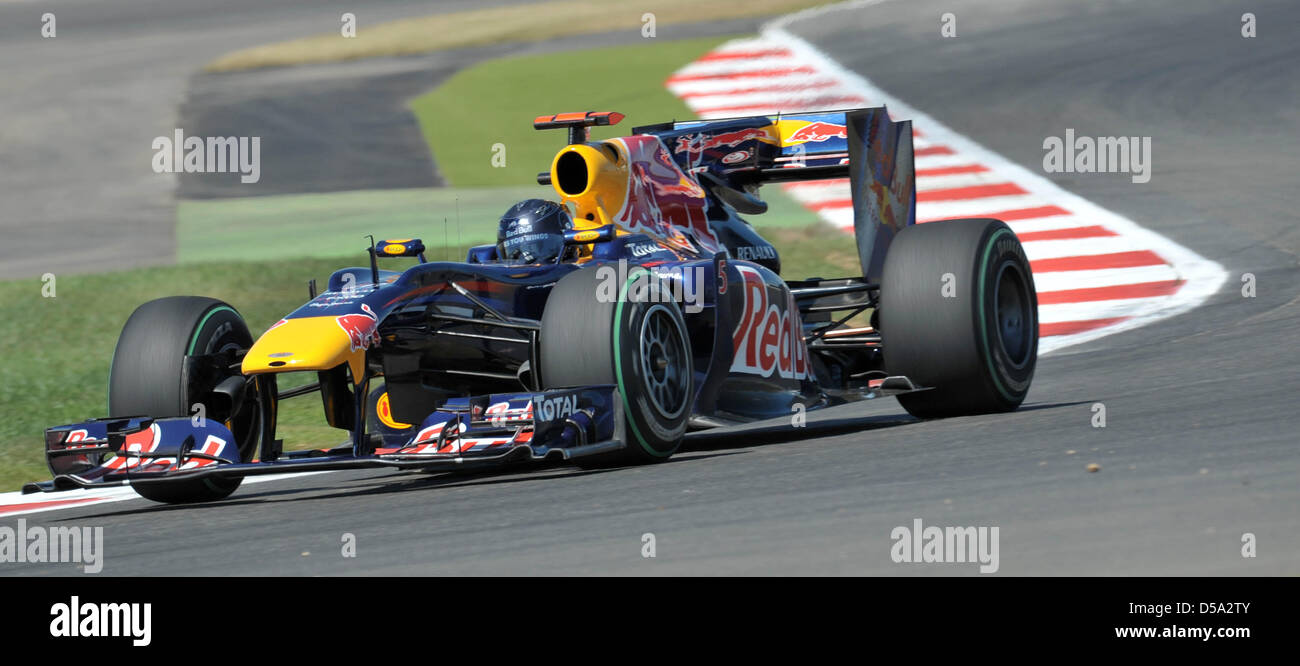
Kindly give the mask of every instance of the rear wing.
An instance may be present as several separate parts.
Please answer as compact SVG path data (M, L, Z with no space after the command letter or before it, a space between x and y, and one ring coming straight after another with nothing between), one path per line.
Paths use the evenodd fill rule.
M848 179L854 212L854 228L863 274L871 283L879 280L886 251L895 234L915 222L915 180L911 121L892 121L885 107L710 120L674 122L634 128L634 133L658 135L683 170L695 174L700 182L744 192L766 183L838 179Z

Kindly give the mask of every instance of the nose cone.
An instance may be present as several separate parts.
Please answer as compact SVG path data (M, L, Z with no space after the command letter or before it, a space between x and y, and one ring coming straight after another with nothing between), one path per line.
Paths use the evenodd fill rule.
M362 376L366 350L374 338L375 322L360 315L338 316L308 317L283 320L266 331L254 344L244 357L241 368L244 375L285 372L329 370L345 362L351 367L354 379ZM359 317L367 321L352 321Z

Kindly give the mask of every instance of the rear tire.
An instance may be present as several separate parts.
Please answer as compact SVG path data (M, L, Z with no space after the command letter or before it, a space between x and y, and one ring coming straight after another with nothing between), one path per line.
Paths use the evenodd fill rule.
M567 275L551 291L543 314L540 338L540 379L548 389L606 384L615 384L620 394L626 426L626 447L616 452L574 460L583 469L663 462L678 449L685 434L694 399L693 357L683 315L677 303L663 290L651 295L648 288L643 297L637 297L635 276L649 272L637 266L630 270L626 282L617 286L617 302L599 298L602 277L612 279L608 272L592 266Z
M185 356L248 348L253 344L251 334L240 314L224 302L209 298L190 296L174 296L148 302L138 307L125 324L116 347L110 372L109 413L113 416L147 416L155 418L190 416L191 408L210 387L193 387L186 371ZM238 488L243 479L205 478L133 485L137 493L150 500L168 503L183 503L219 500L228 496ZM260 403L246 405L229 423L239 445L242 462L250 462L256 450L264 411ZM259 400L254 394L248 400Z
M1036 364L1038 341L1037 299L1030 267L1019 240L1006 224L996 219L963 219L920 224L907 227L893 239L885 261L881 283L879 320L885 364L890 374L903 375L929 390L897 396L910 414L923 418L1011 411L1020 405L1029 389Z

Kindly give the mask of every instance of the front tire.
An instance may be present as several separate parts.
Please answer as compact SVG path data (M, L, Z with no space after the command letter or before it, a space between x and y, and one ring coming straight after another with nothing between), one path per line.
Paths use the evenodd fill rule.
M565 277L552 289L543 314L540 339L540 379L548 389L606 384L616 385L622 401L628 442L621 451L574 461L583 468L664 462L678 449L685 434L694 399L693 356L683 315L678 305L665 290L642 279L645 290L639 293L637 276L649 275L647 270L635 266L617 289L601 289L601 279L615 279L605 267L586 267ZM617 298L598 297L603 293Z
M192 407L213 387L198 386L187 370L186 356L248 349L252 343L251 333L239 313L226 303L210 298L190 296L172 296L148 302L138 307L125 324L116 347L110 372L109 395L109 413L113 416L147 416L155 418L190 416ZM167 503L183 503L219 500L228 496L238 488L243 479L205 478L133 485L137 493L150 500ZM251 389L248 401L227 423L238 442L242 462L251 461L256 449L265 412L262 401Z
M893 239L882 272L879 320L885 364L890 374L903 375L929 390L900 395L898 400L910 414L922 418L965 415L1011 411L1020 405L1028 392L1036 365L1038 341L1037 299L1030 266L1019 240L1006 224L996 219L966 219L925 223L907 227Z

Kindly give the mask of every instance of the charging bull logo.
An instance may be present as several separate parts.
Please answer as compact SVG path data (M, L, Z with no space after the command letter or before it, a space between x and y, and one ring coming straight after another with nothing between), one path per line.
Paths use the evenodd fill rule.
M785 137L783 144L787 146L812 142L821 143L834 138L847 139L847 130L845 126L837 124L817 121L807 124Z
M759 140L772 142L773 138L767 128L750 128L711 135L703 134L691 134L678 137L674 153L685 153L689 155L691 164L695 164L697 156L707 150L722 147L734 147L742 143L752 140Z
M784 305L769 301L769 287L756 269L737 265L745 302L742 316L733 336L734 355L731 371L768 377L775 373L782 378L810 379L807 348L803 338L802 324L792 295Z
M706 211L707 199L702 188L678 168L667 153L667 149L658 137L643 135L617 139L627 152L629 164L629 185L623 206L614 217L615 223L625 231L645 233L673 247L690 252L697 251L682 230L689 231L697 246L709 253L719 251L722 245L708 224Z
M369 306L363 303L361 307L363 312L359 314L347 314L336 317L337 323L349 337L351 351L365 350L379 342L379 337L377 331L377 316Z

